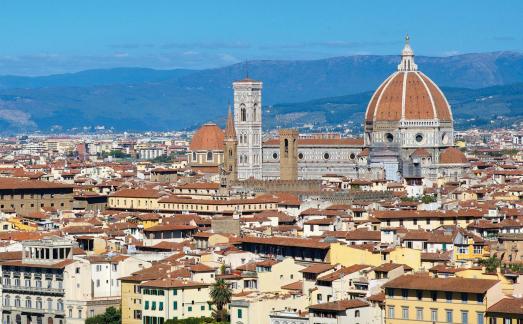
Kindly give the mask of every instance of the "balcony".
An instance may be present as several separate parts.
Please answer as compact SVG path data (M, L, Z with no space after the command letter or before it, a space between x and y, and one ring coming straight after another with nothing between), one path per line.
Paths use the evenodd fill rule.
M64 289L55 288L33 287L20 286L8 285L3 285L3 292L10 292L30 294L38 295L36 294L45 295L64 295L65 291Z
M65 312L62 310L54 310L56 309L50 310L46 309L42 308L43 309L33 308L21 307L9 306L2 306L3 311L12 311L37 314L43 314L41 315L47 314L51 314L64 316Z

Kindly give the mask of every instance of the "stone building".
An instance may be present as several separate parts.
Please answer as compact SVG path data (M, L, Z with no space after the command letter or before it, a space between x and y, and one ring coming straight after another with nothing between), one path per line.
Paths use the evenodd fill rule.
M380 85L371 98L366 111L364 125L364 145L369 148L369 162L371 167L384 169L386 179L396 181L405 176L420 176L431 179L436 179L447 166L444 160L439 157L448 149L454 147L454 138L453 119L450 106L443 93L433 81L420 71L414 61L414 53L409 43L409 37L407 36L400 63L396 72L392 74ZM467 161L462 152L452 150L452 161Z
M188 161L191 168L205 172L217 173L219 167L224 161L224 132L215 123L207 123L198 129L193 136L189 147L188 156Z
M233 83L234 93L234 126L236 134L237 144L230 140L228 144L232 151L236 148L237 172L229 171L228 180L235 177L239 180L253 179L269 180L282 179L287 180L320 179L324 176L333 174L353 178L382 179L397 181L406 177L415 177L433 180L442 179L454 180L460 177L469 165L468 160L462 152L454 147L454 134L452 110L443 93L434 82L419 70L414 60L414 54L407 36L400 63L396 71L387 78L377 89L370 100L365 113L363 138L346 138L330 134L299 135L296 131L283 130L278 138L267 139L263 143L261 99L262 82L247 78ZM229 159L227 168L232 168ZM198 136L205 135L197 132Z
M234 119L238 142L237 148L238 162L238 179L244 179L253 178L258 179L262 179L262 105L261 98L262 82L253 80L248 78L233 83L234 95Z
M26 180L15 178L0 178L0 210L5 211L14 211L18 214L27 215L31 213L38 212L44 207L58 208L63 210L72 209L73 205L73 186L59 183L48 182L36 180Z

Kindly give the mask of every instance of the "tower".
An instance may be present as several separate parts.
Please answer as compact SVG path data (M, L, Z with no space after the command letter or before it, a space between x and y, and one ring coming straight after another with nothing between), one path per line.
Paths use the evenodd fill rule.
M225 180L223 184L227 186L232 182L237 181L237 146L238 142L232 113L229 107L224 137L224 160L223 169Z
M280 145L280 180L297 180L298 176L297 159L297 149L298 131L295 129L283 129L279 131Z
M253 80L248 78L233 83L234 95L234 119L238 144L237 145L237 173L240 180L251 178L262 179L262 107L261 98L262 82Z

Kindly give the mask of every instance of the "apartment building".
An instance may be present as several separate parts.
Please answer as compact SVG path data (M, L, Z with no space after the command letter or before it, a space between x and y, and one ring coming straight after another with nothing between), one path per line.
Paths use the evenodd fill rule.
M208 317L212 315L211 305L209 304L210 296L210 285L202 282L191 281L184 279L171 278L168 276L140 284L140 289L142 297L142 323L147 324L162 324L169 319L183 319L191 317Z
M0 178L0 210L14 210L17 214L26 215L34 212L38 212L44 207L58 208L63 210L72 209L74 197L73 194L73 186L64 184L37 180L27 180L16 178Z
M385 319L387 324L405 324L415 322L429 321L433 323L469 323L486 324L486 313L489 306L494 304L501 300L503 296L500 282L495 280L464 278L455 277L451 278L436 278L419 274L417 275L405 275L392 280L384 284L386 295L385 299L386 309Z

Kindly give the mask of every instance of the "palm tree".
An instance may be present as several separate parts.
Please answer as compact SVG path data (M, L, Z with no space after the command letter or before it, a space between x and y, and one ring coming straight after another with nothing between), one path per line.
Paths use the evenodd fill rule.
M216 320L220 322L226 319L227 310L223 307L229 303L230 303L232 295L232 291L228 284L226 283L224 279L219 279L212 285L210 295L212 302L210 302L216 306L216 310L213 314Z

